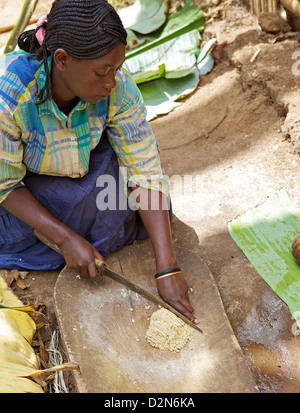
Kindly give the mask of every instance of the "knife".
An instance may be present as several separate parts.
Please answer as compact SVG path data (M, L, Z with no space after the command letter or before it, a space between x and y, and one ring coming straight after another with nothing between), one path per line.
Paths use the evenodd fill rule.
M150 293L137 285L133 283L121 275L113 271L107 267L105 263L97 259L95 259L96 266L98 271L99 271L100 275L104 275L114 280L130 289L131 291L135 292L153 302L158 305L167 309L177 316L189 325L198 331L202 333L204 332L201 329L182 314L164 301L160 300ZM37 230L34 230L34 234L38 239L57 252L62 254L60 248L53 242ZM97 281L96 283L98 286L99 284Z

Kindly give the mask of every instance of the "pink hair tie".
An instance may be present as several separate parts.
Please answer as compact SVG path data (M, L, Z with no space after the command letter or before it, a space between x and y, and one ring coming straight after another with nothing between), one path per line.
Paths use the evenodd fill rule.
M43 44L46 31L44 27L40 27L44 24L43 23L47 22L47 15L42 15L37 22L36 27L36 37L40 45L42 45Z

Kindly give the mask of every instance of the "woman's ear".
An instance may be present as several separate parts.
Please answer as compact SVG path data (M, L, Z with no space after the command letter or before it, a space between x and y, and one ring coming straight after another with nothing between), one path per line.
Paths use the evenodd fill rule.
M53 59L58 70L62 72L63 72L67 69L71 59L71 56L63 49L57 49L54 54L53 57Z

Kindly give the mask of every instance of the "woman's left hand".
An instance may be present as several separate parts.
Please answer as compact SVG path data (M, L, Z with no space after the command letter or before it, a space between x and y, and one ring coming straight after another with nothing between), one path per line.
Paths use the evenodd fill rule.
M157 280L157 288L158 292L162 299L194 323L198 325L198 321L192 314L194 310L189 301L188 294L188 287L187 283L182 274L175 275L169 276Z

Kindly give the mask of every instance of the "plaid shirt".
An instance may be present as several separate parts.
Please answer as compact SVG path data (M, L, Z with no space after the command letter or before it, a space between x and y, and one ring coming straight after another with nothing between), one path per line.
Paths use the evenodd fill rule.
M21 51L0 56L0 110L1 116L0 139L0 203L15 188L24 184L22 180L27 170L40 174L76 178L84 176L88 172L90 153L97 145L105 128L109 140L117 155L122 170L128 172L124 182L130 181L146 188L160 190L167 194L168 185L163 176L155 138L145 118L146 112L139 89L125 70L118 71L116 78L117 84L106 100L93 104L80 100L68 116L61 112L53 100L48 100L39 106L35 105L37 93L45 83L44 66L33 60L31 55ZM50 67L52 58L48 62Z

